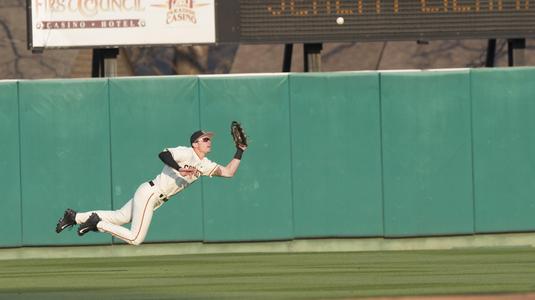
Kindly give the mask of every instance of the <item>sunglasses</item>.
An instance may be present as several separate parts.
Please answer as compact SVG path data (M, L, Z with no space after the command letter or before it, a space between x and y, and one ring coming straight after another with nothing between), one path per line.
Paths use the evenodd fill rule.
M209 137L205 137L197 141L198 142L202 141L203 142L207 142L211 140Z

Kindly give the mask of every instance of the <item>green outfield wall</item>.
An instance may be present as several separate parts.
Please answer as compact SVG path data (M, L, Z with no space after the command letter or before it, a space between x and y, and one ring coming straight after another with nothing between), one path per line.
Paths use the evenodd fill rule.
M382 128L385 236L441 235L448 234L469 234L474 232L471 131L470 77L469 70L456 72L423 72L382 74L381 78Z
M296 74L290 76L291 136L291 145L294 218L294 236L298 238L331 236L338 237L367 236L383 236L383 210L381 180L380 94L379 73L369 73L343 73L326 76L320 73L312 74Z
M499 232L535 232L535 68L497 68L442 71L367 72L115 78L111 79L0 81L0 187L4 193L0 205L0 216L9 226L0 226L0 247L123 243L103 234L89 234L81 238L73 231L56 234L53 228L66 207L78 210L118 209L132 197L139 184L154 178L163 166L157 154L167 147L189 144L189 135L200 128L216 132L210 158L225 166L235 153L229 131L230 120L240 120L247 130L251 144L234 179L204 178L173 198L156 211L146 242L194 241L207 242L269 241L311 238L354 237L402 237L468 235Z
M57 222L58 212L68 207L75 207L81 211L96 208L111 209L110 127L109 114L108 80L45 80L41 81L19 81L21 182L22 194L22 245L70 244L103 243L112 241L109 236L99 235L88 236L87 240L82 240L71 234L60 236L53 230L44 230L50 222Z
M0 246L5 247L13 247L22 245L21 201L21 193L20 182L21 178L20 169L20 157L19 126L18 87L17 82L13 81L7 82L0 82L0 139L1 143L0 150L0 189L2 192L2 198L0 201L0 219L4 221L4 226L0 226Z
M289 94L288 76L283 75L271 76L205 76L199 78L201 127L216 132L211 159L226 165L234 155L235 149L230 136L230 120L240 120L246 126L252 147L244 155L243 163L235 177L230 180L221 178L203 179L204 241L239 241L293 239L292 217L293 213L291 187L292 186L291 165Z
M200 123L198 78L194 77L163 77L161 78L142 78L114 79L109 82L110 91L111 143L111 169L113 208L117 209L130 200L140 183L152 180L163 167L157 156L165 147L188 144L192 128L198 128ZM195 184L176 197L163 208L156 211L147 241L203 240L203 210L201 184Z
M493 72L489 70L473 70L471 76L473 115L473 138L474 156L475 228L477 232L494 232L535 230L535 86L532 81L535 76L535 68L505 70L498 72Z

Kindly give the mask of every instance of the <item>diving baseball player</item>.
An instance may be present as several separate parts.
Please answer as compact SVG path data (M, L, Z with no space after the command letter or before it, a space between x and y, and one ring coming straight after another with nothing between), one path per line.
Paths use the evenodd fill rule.
M239 167L242 155L247 147L246 137L238 123L238 129L235 129L234 121L231 127L231 133L236 144L236 152L232 160L224 167L209 160L206 156L210 152L213 133L200 130L193 133L190 138L191 147L179 146L175 148L167 148L158 155L164 164L163 171L152 180L141 184L135 193L133 198L117 211L100 211L78 212L71 209L66 210L56 226L56 232L59 233L68 227L80 224L77 233L81 236L90 231L98 231L110 234L132 245L138 245L144 242L154 211L171 197L184 189L203 176L213 176L232 177ZM130 228L120 226L131 222Z

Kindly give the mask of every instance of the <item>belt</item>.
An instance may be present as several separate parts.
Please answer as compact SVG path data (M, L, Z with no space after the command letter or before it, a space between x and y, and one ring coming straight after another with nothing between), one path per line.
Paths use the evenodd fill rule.
M165 195L161 194L160 193L159 197L162 201L167 202L169 200ZM152 180L148 182L151 187L155 185L153 181Z

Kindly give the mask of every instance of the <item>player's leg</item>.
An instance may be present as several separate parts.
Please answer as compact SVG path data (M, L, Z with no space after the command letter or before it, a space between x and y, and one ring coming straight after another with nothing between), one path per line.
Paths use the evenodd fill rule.
M77 212L71 209L67 209L64 213L63 217L59 219L56 228L56 232L59 233L65 229L73 225L85 223L90 217L92 213L96 212L101 219L114 224L121 225L131 222L132 210L132 200L129 200L121 209L113 211L100 211L81 212Z
M132 215L132 198L124 205L118 210L112 211L106 211L102 210L96 211L82 212L76 213L75 220L77 224L81 224L87 221L89 217L90 217L92 213L96 213L104 221L118 225L122 225L130 222Z
M109 233L118 238L130 244L138 245L144 241L152 218L155 205L160 201L157 196L148 184L143 184L137 190L132 203L132 220L130 229L104 221L98 222L97 227L99 231Z

